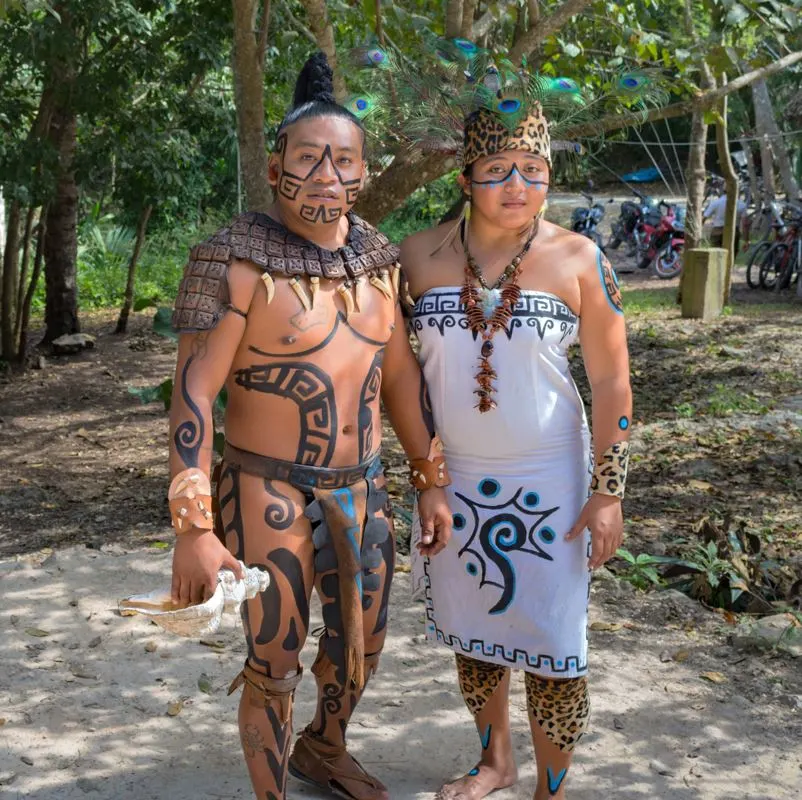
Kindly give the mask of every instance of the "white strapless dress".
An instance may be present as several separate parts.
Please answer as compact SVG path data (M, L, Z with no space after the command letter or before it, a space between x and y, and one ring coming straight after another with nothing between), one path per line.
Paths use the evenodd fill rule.
M578 338L580 320L557 295L524 289L507 329L496 332L491 363L498 375L495 410L482 414L475 408L476 376L481 340L473 336L459 301L460 287L441 287L426 292L415 305L412 327L420 342L420 359L430 394L436 430L443 442L452 483L448 490L455 530L447 549L433 558L420 558L412 547L414 587L425 596L427 636L465 655L555 678L579 677L587 672L587 615L590 575L588 567L589 533L572 542L564 541L588 496L590 477L590 439L584 408L568 368L567 351ZM413 532L413 545L420 532L417 524Z

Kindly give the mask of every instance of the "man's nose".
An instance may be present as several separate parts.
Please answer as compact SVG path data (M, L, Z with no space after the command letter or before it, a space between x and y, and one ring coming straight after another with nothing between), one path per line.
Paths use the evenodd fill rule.
M331 157L327 154L322 160L314 172L313 179L318 182L332 182L337 179L337 174Z

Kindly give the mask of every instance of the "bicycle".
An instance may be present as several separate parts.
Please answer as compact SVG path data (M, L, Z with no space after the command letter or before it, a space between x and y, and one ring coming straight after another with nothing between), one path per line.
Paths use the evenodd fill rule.
M759 227L765 231L761 239L753 245L747 261L746 274L747 285L753 289L760 287L759 276L760 267L768 252L773 245L781 241L786 232L786 227L780 203L775 201L762 208L759 213L764 216L765 221ZM748 226L751 228L751 221Z
M798 278L802 266L802 215L793 218L789 223L787 230L781 240L773 244L766 253L760 267L759 276L759 283L762 288L779 291L790 286L793 280Z

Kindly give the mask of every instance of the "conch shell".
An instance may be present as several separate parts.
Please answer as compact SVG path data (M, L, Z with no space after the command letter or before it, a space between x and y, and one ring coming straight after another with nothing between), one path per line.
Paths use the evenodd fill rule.
M269 586L270 574L257 568L248 568L240 562L245 574L244 580L238 580L230 570L221 570L218 574L218 583L213 596L203 603L181 608L172 602L170 588L161 588L145 594L135 595L118 601L118 609L121 616L145 615L166 630L184 637L197 638L215 633L220 627L224 613L237 614L243 601L254 597Z

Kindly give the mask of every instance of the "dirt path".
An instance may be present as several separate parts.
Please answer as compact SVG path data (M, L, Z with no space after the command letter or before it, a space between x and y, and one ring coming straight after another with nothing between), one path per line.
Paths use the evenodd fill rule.
M207 800L251 797L239 751L235 717L236 700L224 691L245 657L241 633L232 627L209 639L212 647L170 636L142 619L118 617L115 608L117 598L159 586L169 573L169 554L150 548L128 552L114 545L100 550L69 548L50 556L0 562L3 599L0 646L3 680L0 702L4 719L0 769L3 797L42 800ZM595 584L590 620L614 630L592 632L592 728L578 754L571 778L571 800L607 797L673 800L792 800L802 784L802 679L790 659L742 655L725 644L720 618L679 594L641 595L606 577ZM422 641L422 605L409 601L409 574L398 572L391 599L390 634L380 670L354 720L349 737L356 756L387 783L393 799L430 798L442 780L469 769L478 749L476 734L460 699L450 653ZM520 675L515 677L511 708L516 757L522 769L520 786L493 796L501 800L532 798L534 776ZM298 693L295 727L301 728L312 714L315 688L307 675ZM323 798L290 779L290 797ZM721 674L719 685L699 678L710 670ZM170 703L184 703L176 717L166 714ZM314 656L309 642L303 656L307 670ZM319 623L319 608L315 606L312 627Z

